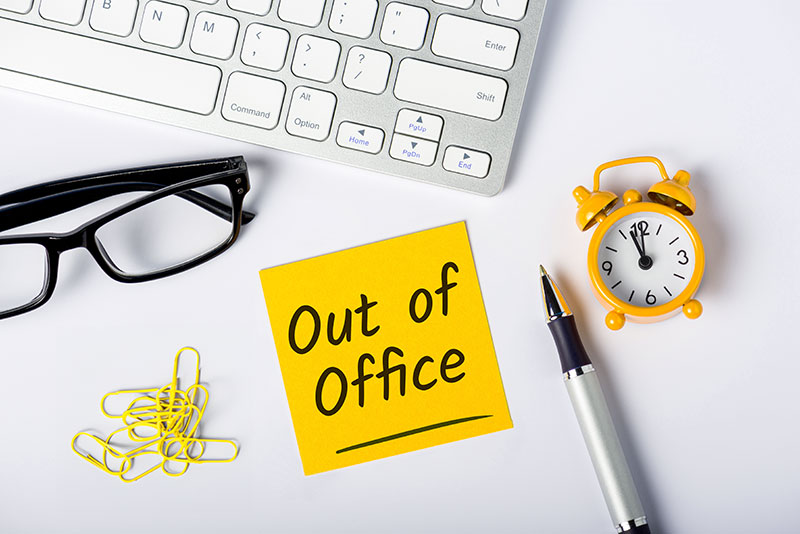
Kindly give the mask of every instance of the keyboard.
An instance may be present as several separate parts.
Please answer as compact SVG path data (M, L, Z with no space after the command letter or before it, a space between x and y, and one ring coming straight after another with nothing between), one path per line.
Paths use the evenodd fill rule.
M275 148L490 196L503 189L546 0L0 0L0 85Z

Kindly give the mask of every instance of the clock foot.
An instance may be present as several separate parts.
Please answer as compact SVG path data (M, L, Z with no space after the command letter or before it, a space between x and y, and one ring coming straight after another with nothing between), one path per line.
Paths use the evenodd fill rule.
M683 307L683 311L684 315L690 319L694 319L699 318L703 311L703 308L700 302L696 300L692 299L687 302Z
M607 327L612 330L617 330L621 329L624 325L626 320L624 314L615 311L611 311L606 315L605 322Z

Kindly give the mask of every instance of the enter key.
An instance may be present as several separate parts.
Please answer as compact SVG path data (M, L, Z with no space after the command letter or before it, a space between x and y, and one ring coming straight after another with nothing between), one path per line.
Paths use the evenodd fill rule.
M432 44L433 53L440 56L502 70L508 70L513 66L516 56L519 40L519 33L514 29L452 15L446 14L439 17L437 23Z

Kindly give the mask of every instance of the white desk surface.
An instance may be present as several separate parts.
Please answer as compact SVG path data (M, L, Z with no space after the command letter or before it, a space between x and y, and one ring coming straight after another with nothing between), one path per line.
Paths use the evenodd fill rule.
M536 271L540 261L555 275L576 311L585 344L596 362L654 533L800 532L800 403L798 399L800 296L798 277L798 185L800 6L787 1L745 2L551 0L547 12L506 190L494 198L483 198L7 90L0 90L0 182L3 191L45 180L130 166L244 153L250 164L253 187L246 204L259 214L232 249L210 263L179 276L133 287L107 279L84 251L65 254L53 300L37 312L0 322L0 531L9 532L450 532L596 533L614 532L562 381L552 339L543 322ZM303 475L257 273L258 269L466 219L514 429L310 477ZM643 154L661 156L669 171L689 169L699 208L693 219L705 241L709 263L699 295L706 313L694 323L680 316L656 325L629 325L616 334L603 327L604 310L591 294L584 263L589 236L575 229L572 187L590 182L595 165L615 158ZM225 466L196 466L178 480L157 474L128 486L89 466L70 451L69 440L84 428L113 429L96 408L100 395L116 388L167 381L174 350L188 343L200 349L212 399L204 428L207 434L236 437L243 446L239 460ZM605 183L619 193L630 187L648 188L654 180L652 169L611 172Z

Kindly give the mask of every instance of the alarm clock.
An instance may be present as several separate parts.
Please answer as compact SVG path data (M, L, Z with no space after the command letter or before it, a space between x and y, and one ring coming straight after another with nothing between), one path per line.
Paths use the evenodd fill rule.
M578 204L576 224L583 232L597 225L589 245L588 270L592 288L600 302L609 310L604 322L611 330L619 330L627 322L648 323L665 319L682 311L687 318L696 319L702 314L702 304L693 298L699 287L704 272L705 258L701 237L687 218L695 212L696 200L689 187L690 174L680 169L671 179L660 159L653 157L632 157L604 163L596 169L591 193L583 186L576 187L572 193ZM658 169L662 179L648 190L648 202L635 190L627 190L623 196L623 206L612 211L619 198L614 193L599 190L600 174L606 169L637 163L653 163Z

